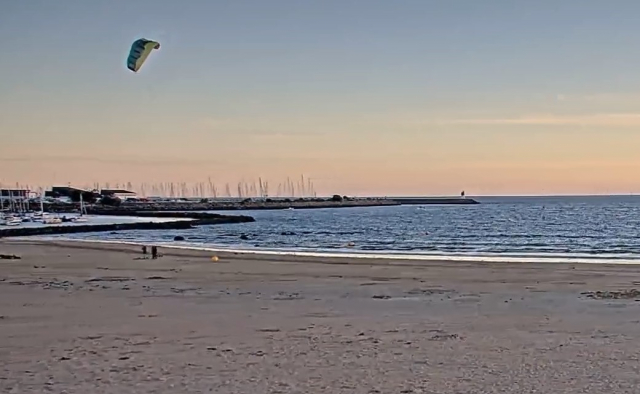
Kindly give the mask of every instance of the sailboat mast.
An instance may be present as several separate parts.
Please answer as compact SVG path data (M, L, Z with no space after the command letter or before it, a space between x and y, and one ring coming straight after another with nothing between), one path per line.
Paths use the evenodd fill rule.
M83 202L83 196L81 191L80 196L80 216L83 216L85 212L84 212L85 210Z

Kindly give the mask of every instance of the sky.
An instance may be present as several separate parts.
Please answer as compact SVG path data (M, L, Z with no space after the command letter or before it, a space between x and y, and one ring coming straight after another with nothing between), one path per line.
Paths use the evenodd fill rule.
M458 195L462 189L469 195L640 194L640 1L605 2L600 0L438 0L327 0L323 1L203 0L177 1L32 0L3 2L0 17L0 183L34 185L111 183L206 182L210 177L222 190L225 183L251 182L259 177L273 185L303 175L313 181L317 194L380 195ZM142 37L162 43L136 74L125 68L131 42Z

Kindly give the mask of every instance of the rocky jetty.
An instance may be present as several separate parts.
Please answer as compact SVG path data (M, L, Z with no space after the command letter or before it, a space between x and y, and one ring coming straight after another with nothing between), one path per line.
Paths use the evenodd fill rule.
M231 216L206 213L184 212L145 212L141 215L125 215L129 216L161 217L170 218L192 219L194 220L181 220L158 222L143 222L108 224L59 225L54 225L38 227L22 227L0 228L0 237L32 236L37 235L48 235L91 232L109 232L129 230L177 230L188 229L200 225L209 225L254 222L254 218L250 216Z
M88 208L88 213L100 215L142 216L146 212L151 212L150 216L158 216L159 212L168 213L174 211L188 212L199 211L251 210L276 210L293 208L294 209L338 208L357 207L386 206L400 205L400 203L392 200L380 199L339 199L319 199L277 200L257 201L253 200L233 201L171 202L143 202L125 203L115 206L96 204Z
M180 211L185 212L208 211L249 210L313 209L324 208L339 208L406 205L468 205L479 204L479 202L470 198L450 197L414 197L360 198L335 195L327 198L268 198L264 199L248 198L242 200L226 198L210 199L204 198L200 200L195 199L176 199L172 201L149 200L123 201L109 200L107 203L100 201L91 204L85 203L88 213L100 215L122 215L131 216L146 212L153 212L153 216L158 212L173 212ZM45 212L71 213L80 211L80 203L68 203L57 202L44 204ZM34 202L30 208L35 211L40 210L40 205Z
M38 227L16 227L0 229L0 237L34 236L35 235L50 235L89 232L103 232L129 230L167 230L188 229L193 227L194 222L186 220L179 221L159 222L118 223L120 224L97 224L75 225L57 225Z
M475 200L470 198L450 197L395 197L390 198L402 205L472 205L479 204L479 202Z
M255 220L253 217L245 215L224 215L205 212L198 212L180 211L176 212L168 211L156 211L134 210L118 208L97 210L93 209L88 213L93 214L115 216L131 216L140 217L159 218L194 219L193 224L198 225L224 224L254 222Z

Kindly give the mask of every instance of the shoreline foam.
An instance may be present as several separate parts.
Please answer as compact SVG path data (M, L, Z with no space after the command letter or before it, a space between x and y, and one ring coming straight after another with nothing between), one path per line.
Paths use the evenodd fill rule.
M16 237L12 240L21 241L55 242L135 246L152 245L169 249L219 253L228 253L244 255L319 258L386 260L400 261L405 260L430 262L489 263L536 264L568 264L623 265L640 265L640 258L630 258L626 256L588 257L584 255L548 256L517 256L505 254L501 256L446 254L413 254L394 251L383 252L379 251L375 253L356 251L330 251L322 250L314 252L305 250L285 249L269 249L265 248L255 249L226 247L219 245L207 245L182 242L178 244L174 241L164 241L148 242L112 240L89 240L69 238L45 237Z

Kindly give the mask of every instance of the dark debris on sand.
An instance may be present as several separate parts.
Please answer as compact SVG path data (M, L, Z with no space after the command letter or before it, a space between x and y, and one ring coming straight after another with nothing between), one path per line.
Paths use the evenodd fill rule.
M636 289L629 289L631 290L611 291L606 291L586 292L580 293L588 298L595 299L628 299L640 300L640 291Z

